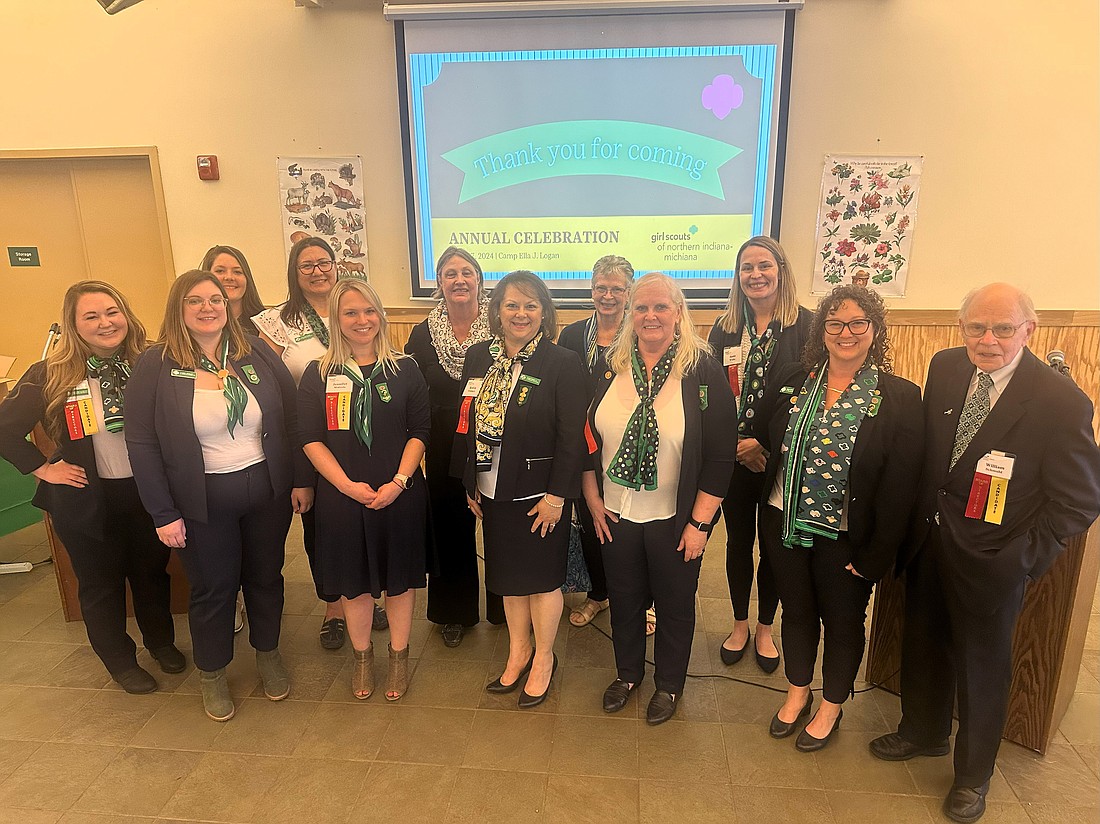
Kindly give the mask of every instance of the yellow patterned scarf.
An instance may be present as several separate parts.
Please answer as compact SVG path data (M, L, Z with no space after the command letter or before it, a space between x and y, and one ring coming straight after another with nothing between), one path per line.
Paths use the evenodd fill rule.
M492 460L492 450L500 445L504 429L506 412L512 391L512 374L515 363L524 363L531 357L544 335L540 332L513 357L507 355L503 338L499 336L494 337L488 349L494 360L485 376L475 401L476 471L489 471Z

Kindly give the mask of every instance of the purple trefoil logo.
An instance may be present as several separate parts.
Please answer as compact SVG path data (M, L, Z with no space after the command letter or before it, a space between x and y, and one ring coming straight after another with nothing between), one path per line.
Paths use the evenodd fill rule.
M702 105L713 113L719 120L723 120L729 115L731 111L740 107L744 100L744 89L730 75L722 74L714 77L713 81L703 89L701 96Z

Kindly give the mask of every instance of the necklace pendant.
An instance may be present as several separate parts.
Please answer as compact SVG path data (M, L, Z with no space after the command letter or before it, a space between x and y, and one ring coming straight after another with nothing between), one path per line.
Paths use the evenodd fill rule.
M219 379L223 381L227 378L229 374L228 370L222 368L217 371L216 374Z

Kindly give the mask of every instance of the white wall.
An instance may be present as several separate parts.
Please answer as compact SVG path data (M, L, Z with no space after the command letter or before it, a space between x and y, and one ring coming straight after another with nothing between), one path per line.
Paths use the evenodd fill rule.
M925 154L925 173L907 297L895 305L916 309L953 308L966 288L996 278L1028 286L1041 308L1097 309L1100 298L1100 20L1096 0L967 2L936 0L808 0L798 19L782 237L808 291L822 159L826 152ZM371 275L388 306L411 305L392 26L382 19L380 0L328 0L320 11L295 8L292 0L149 0L109 18L93 0L4 0L0 5L0 70L4 79L0 149L148 145L159 147L176 269L190 269L212 243L236 244L248 254L265 299L274 302L286 291L275 158L280 155L363 155ZM201 183L195 172L196 154L218 154L223 180Z

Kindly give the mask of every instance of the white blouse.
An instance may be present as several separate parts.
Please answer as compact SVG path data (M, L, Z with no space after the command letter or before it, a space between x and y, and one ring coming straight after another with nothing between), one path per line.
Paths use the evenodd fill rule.
M129 460L124 431L110 432L106 429L103 414L102 395L99 378L91 378L88 382L90 397L97 425L98 431L91 436L95 457L97 474L102 479L118 479L131 478L133 474Z
M245 387L248 402L244 412L244 420L234 428L233 435L229 434L227 427L227 403L222 389L194 389L193 420L195 433L201 446L206 474L226 474L252 466L265 460L262 444L262 411L253 394Z
M650 491L644 490L634 491L611 480L605 474L619 448L628 420L640 401L630 371L615 376L595 413L595 424L602 437L601 463L604 468L603 489L605 508L633 523L643 523L675 517L685 429L685 415L682 399L682 379L669 376L654 401L659 433L657 460L657 489Z
M300 326L285 323L280 316L283 305L263 310L251 318L259 330L275 343L283 348L281 359L287 367L297 386L308 364L325 356L327 348L318 340L307 322L303 319ZM326 327L331 329L328 318L320 318Z

